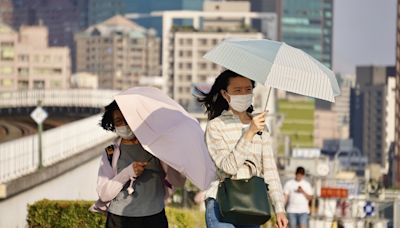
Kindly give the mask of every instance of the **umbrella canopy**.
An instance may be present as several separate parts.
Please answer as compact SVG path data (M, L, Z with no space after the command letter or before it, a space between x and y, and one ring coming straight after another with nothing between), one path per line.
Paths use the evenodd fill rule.
M187 177L194 184L202 190L208 188L210 183L215 179L215 166L208 152L204 138L204 133L197 120L189 115L181 106L158 89L149 87L137 87L126 90L115 97L117 103L128 124L144 148L155 156Z
M235 72L267 86L303 95L334 102L334 97L340 95L340 90L335 76L333 72L315 59L301 50L290 46L282 42L263 39L227 39L208 52L204 57L209 60Z

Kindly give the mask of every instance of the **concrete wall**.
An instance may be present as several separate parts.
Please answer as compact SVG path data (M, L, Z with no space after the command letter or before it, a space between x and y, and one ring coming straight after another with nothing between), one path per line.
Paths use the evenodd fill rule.
M79 167L52 180L6 200L0 201L0 228L21 228L27 226L26 220L27 212L27 205L44 198L58 200L95 200L97 196L95 188L96 188L97 173L100 158L95 158Z

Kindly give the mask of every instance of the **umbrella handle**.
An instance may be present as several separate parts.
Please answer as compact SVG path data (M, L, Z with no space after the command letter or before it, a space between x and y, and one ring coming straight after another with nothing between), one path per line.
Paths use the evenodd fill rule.
M266 103L265 105L264 112L267 108L267 107L269 99L272 89L272 88L270 85L269 91L267 97ZM261 135L260 136L264 133L262 131L259 131L258 130L257 135Z

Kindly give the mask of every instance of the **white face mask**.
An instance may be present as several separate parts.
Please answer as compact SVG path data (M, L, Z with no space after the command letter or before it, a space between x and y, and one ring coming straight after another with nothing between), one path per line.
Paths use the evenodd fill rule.
M244 112L245 111L251 106L253 98L253 94L248 94L246 95L229 95L230 97L230 101L229 103L230 107L236 111L240 112Z
M115 127L116 133L119 136L124 139L130 140L131 139L135 138L135 135L134 134L128 125L123 126Z

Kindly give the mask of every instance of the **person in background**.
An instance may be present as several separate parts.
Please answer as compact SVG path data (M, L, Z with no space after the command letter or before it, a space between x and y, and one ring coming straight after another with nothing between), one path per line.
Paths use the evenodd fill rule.
M256 170L257 175L264 178L269 187L269 194L272 200L275 209L277 221L276 227L281 228L285 228L287 224L284 207L284 197L280 180L271 145L271 138L265 130L265 112L254 116L250 114L253 110L252 105L253 88L255 87L255 83L249 79L229 70L225 70L216 79L209 93L198 92L204 96L198 100L204 104L208 116L208 120L206 131L206 141L209 152L218 170L218 174L219 178L230 177L234 179L250 178L254 173L249 169L249 165ZM215 180L210 187L205 193L206 203L206 224L208 228L229 227L261 227L258 225L241 226L222 222L218 204L216 198L219 180ZM261 136L256 133L260 131L264 132Z
M297 167L295 174L295 178L286 182L284 187L285 199L289 220L289 228L307 228L309 221L309 212L310 214L309 203L313 197L313 190L310 183L304 179L305 173L305 169L302 167Z
M102 154L98 175L97 188L99 199L91 209L93 211L101 211L107 213L106 227L147 227L164 228L168 227L168 223L164 208L165 208L165 200L172 186L183 186L185 181L185 177L162 162L144 149L128 125L116 102L114 101L105 107L105 111L100 124L103 129L114 132L118 136L114 141L112 145L108 146Z

